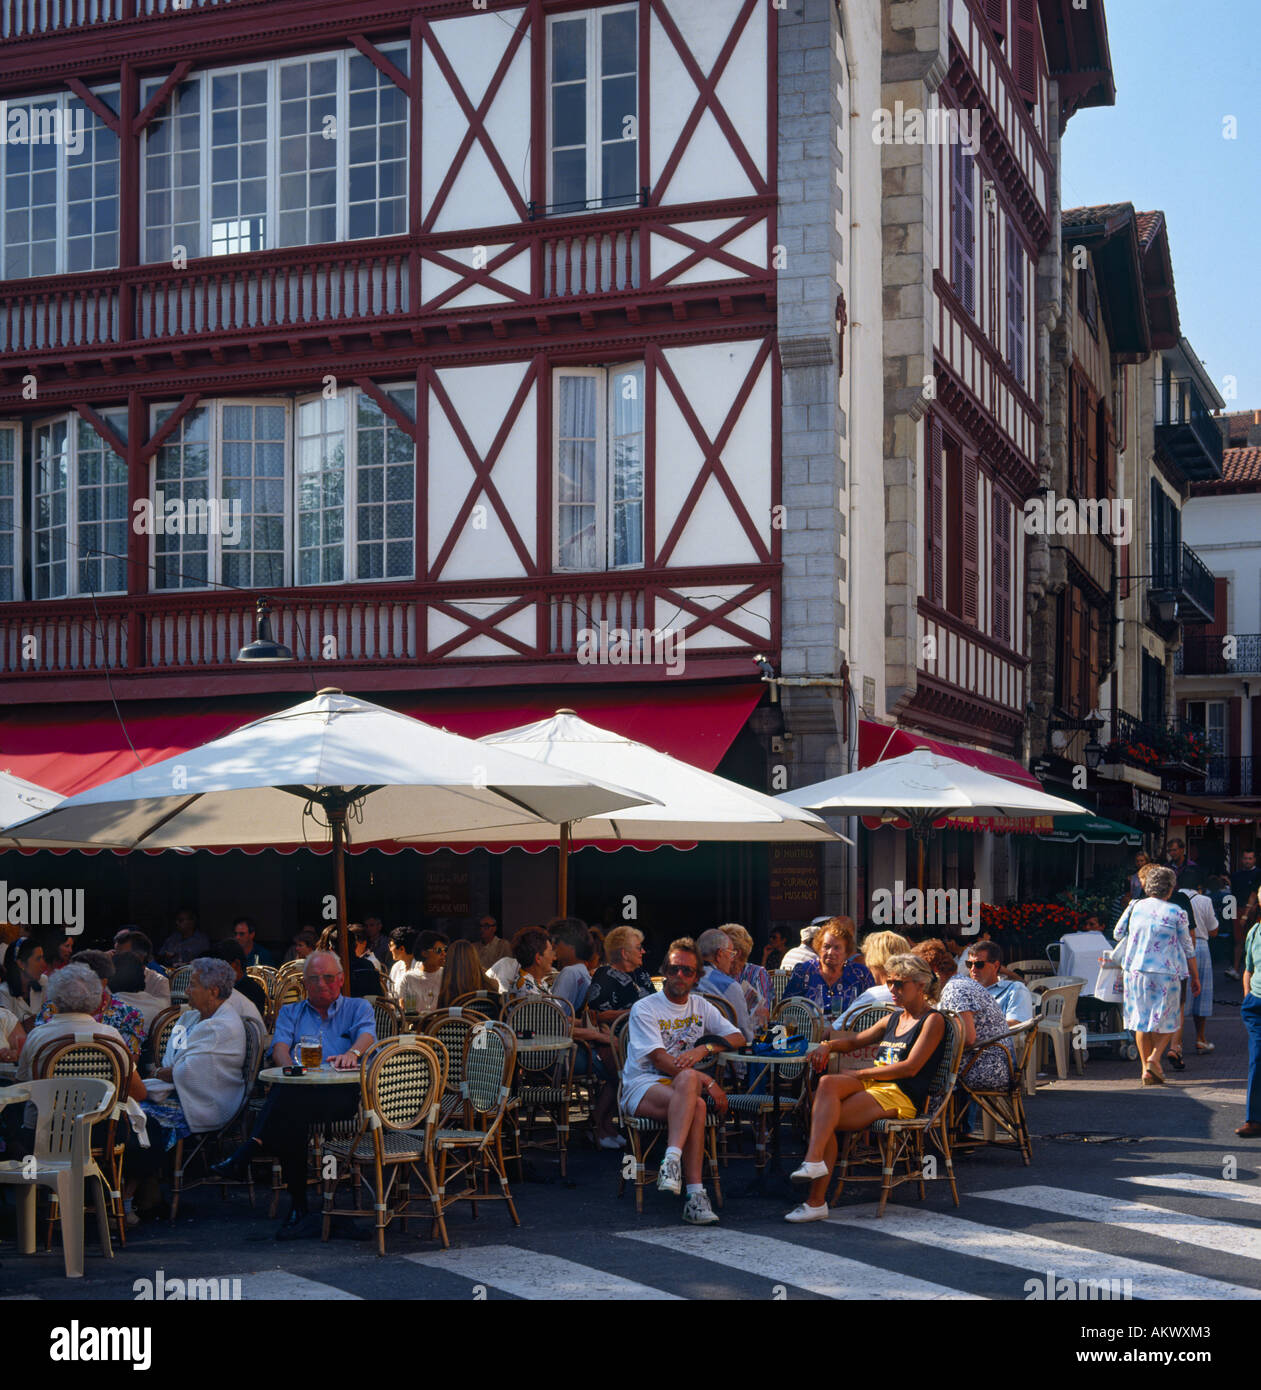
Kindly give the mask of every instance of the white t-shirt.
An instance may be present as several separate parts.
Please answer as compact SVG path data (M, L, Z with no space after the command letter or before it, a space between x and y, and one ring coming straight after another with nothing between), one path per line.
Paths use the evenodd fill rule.
M799 945L787 951L781 961L780 969L791 970L799 964L818 959L817 954L812 948Z
M894 1003L892 991L887 985L873 985L854 1000L855 1001L834 1020L835 1026L842 1028L847 1027L845 1020L854 1017L868 1007Z
M507 993L512 989L520 973L520 965L514 956L509 956L497 962L485 971L485 975L491 980L501 993Z
M239 1016L242 1021L248 1020L254 1022L262 1033L266 1034L265 1024L262 1016L253 1002L239 990L234 989L224 1002ZM211 1015L212 1019L217 1016L218 1010L215 1015Z
M7 1046L9 1037L18 1026L19 1022L18 1017L7 1009L0 1008L0 1047Z
M1213 929L1217 927L1217 921L1210 897L1201 893L1189 895L1193 914L1193 937L1196 942L1208 942Z
M429 973L424 972L422 964L417 960L411 968L394 973L403 962L398 962L391 974L391 982L398 998L406 1010L421 1013L429 1012L437 1007L437 998L442 979L442 969Z
M709 1034L728 1037L740 1031L702 995L691 993L682 1004L673 1004L662 991L640 999L630 1009L628 1026L626 1064L622 1076L623 1089L629 1093L639 1082L659 1079L661 1074L653 1063L651 1053L663 1047L673 1058L696 1046L702 1036Z
M117 992L115 997L128 1006L138 1010L144 1019L147 1031L151 1027L157 1015L170 1007L169 997L164 1000L146 991Z

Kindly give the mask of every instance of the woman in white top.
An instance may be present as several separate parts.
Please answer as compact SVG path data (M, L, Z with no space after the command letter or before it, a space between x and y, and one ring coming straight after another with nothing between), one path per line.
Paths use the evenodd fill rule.
M415 939L413 964L402 976L396 990L406 1011L424 1014L436 1008L442 982L447 943L443 935L434 931L423 931Z
M42 944L34 936L27 936L10 949L6 956L4 982L0 987L0 1006L8 1010L22 1023L34 1017L44 1005L44 978L48 971Z

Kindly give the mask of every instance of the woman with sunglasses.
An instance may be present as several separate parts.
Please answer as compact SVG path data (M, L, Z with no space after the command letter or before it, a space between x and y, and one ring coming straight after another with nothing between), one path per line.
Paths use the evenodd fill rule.
M812 1113L810 1138L804 1162L791 1176L793 1181L811 1184L806 1202L787 1214L785 1220L795 1223L828 1219L826 1197L838 1151L837 1133L862 1131L879 1119L910 1119L925 1110L931 1082L948 1040L944 1019L932 1006L938 987L933 971L915 954L898 954L886 961L884 977L898 1007L888 1018L859 1033L841 1032L822 1042L810 1056L815 1071L824 1071L833 1052L847 1053L876 1044L879 1048L874 1066L821 1077L816 1091Z

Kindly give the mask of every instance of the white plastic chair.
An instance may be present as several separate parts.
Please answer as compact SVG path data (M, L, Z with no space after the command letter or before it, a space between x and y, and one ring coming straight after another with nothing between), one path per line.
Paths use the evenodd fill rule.
M107 1257L113 1257L109 1228L109 1187L104 1174L91 1155L91 1127L109 1114L114 1098L114 1085L94 1078L61 1077L29 1082L0 1092L0 1108L15 1103L33 1103L37 1112L35 1150L30 1159L0 1161L0 1184L20 1185L23 1190L18 1205L18 1237L21 1254L33 1254L36 1246L36 1187L45 1186L55 1190L59 1204L66 1278L81 1278L84 1274L84 1182L94 1176L101 1185L95 1204L101 1245Z
M1068 1077L1067 1054L1071 1048L1078 1074L1084 1073L1084 1048L1071 1047L1072 1036L1076 1023L1076 1001L1087 981L1077 977L1053 977L1054 983L1035 982L1039 987L1036 993L1039 1003L1037 1018L1037 1031L1039 1038L1046 1039L1054 1049L1058 1079L1063 1080Z

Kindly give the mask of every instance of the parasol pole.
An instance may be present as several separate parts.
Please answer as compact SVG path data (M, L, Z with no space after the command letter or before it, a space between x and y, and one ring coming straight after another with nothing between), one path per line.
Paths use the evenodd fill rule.
M571 822L563 822L560 828L557 893L558 915L562 917L568 916L568 887Z
M332 833L332 847L334 878L334 892L337 906L339 954L347 990L349 989L350 977L345 880L345 838L346 804L329 804L327 810Z

